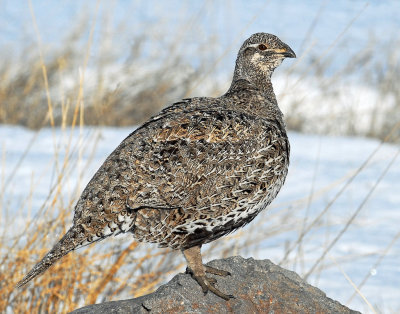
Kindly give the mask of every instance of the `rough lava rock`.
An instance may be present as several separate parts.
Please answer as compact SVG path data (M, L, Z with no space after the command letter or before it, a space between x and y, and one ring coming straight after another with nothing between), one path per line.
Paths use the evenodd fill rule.
M204 295L199 285L193 280L189 274L178 274L168 283L159 287L155 292L138 298L126 300L109 302L87 306L71 312L75 314L130 313L257 313L358 313L329 298L320 290L308 284L294 272L286 270L274 264L268 260L256 260L252 258L246 259L238 256L209 262L208 265L231 272L232 276L222 277L210 275L217 279L217 287L223 292L236 296L227 302L210 292Z

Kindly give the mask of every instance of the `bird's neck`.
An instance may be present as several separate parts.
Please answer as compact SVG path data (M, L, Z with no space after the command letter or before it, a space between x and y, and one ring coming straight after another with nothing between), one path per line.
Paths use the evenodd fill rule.
M273 89L272 83L270 77L266 77L260 78L254 77L252 80L247 77L236 76L234 75L231 85L229 89L226 94L230 94L234 93L239 92L244 89L251 90L259 93L271 98L275 99L275 95Z
M233 104L235 110L243 111L248 114L253 114L257 116L269 119L276 119L283 124L283 115L278 106L276 98L270 81L261 88L257 88L255 84L244 79L233 80L230 88L223 97L230 100L228 103Z
M241 68L237 63L234 73L231 86L229 90L233 89L238 81L244 80L248 82L256 89L260 91L269 95L274 95L271 79L274 69L268 68L263 69L263 70L250 67L246 69Z

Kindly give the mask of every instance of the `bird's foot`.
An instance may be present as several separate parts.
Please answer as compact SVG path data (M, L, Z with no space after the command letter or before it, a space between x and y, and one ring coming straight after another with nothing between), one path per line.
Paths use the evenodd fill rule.
M191 274L192 278L196 280L196 281L201 287L204 294L207 294L208 291L212 291L211 292L227 301L234 297L233 295L229 295L225 294L217 289L215 285L218 281L214 278L205 276L201 276L194 274L192 270L188 267L186 270L187 273ZM205 267L205 271L214 274L225 276L229 275L229 272L223 271L213 268L211 268L207 270L208 266L203 266Z

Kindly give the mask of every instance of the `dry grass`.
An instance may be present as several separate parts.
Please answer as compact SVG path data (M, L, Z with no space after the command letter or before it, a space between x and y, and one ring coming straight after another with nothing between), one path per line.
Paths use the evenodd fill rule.
M136 125L144 121L168 103L181 98L188 93L192 86L192 82L198 73L182 62L178 54L173 55L167 60L157 60L163 64L155 69L153 64L149 64L149 70L141 64L148 62L141 54L141 45L145 45L144 40L134 40L131 54L124 63L119 62L117 70L112 68L117 56L107 56L108 63L99 65L86 73L85 90L83 101L84 105L84 113L80 112L78 119L84 114L85 125L110 125L117 126ZM77 70L81 67L82 57L79 53L82 49L79 44L80 38L73 37L65 46L70 48L55 51L42 63L35 53L29 54L21 53L20 59L6 61L0 69L0 76L2 83L0 98L2 105L0 111L0 123L23 125L35 129L39 129L44 126L50 126L53 119L56 126L67 126L72 124L75 112L75 104L80 101L78 92L82 84L80 74ZM45 67L51 98L52 111L50 113L42 71ZM173 50L172 43L157 43L167 50Z
M44 312L68 312L80 306L93 303L112 298L126 292L132 297L142 295L151 292L158 285L172 272L176 272L180 265L172 262L169 252L162 251L157 253L149 252L143 256L143 250L137 252L137 243L133 241L125 248L114 247L110 253L100 253L92 246L83 252L69 254L49 270L45 276L41 276L21 291L13 291L15 283L28 271L27 265L32 265L39 256L43 256L50 248L49 243L43 236L43 232L48 232L44 226L38 226L37 232L28 232L33 238L28 243L13 250L2 245L1 250L10 252L2 260L2 264L7 270L0 274L2 296L0 303L0 312L22 313L27 311L31 313ZM149 261L147 270L142 268L143 261Z
M384 139L400 118L400 96L399 89L396 83L400 80L400 60L398 51L393 51L392 46L400 47L400 41L395 39L389 43L382 43L372 36L368 42L346 58L336 52L342 49L337 47L322 57L306 51L299 63L286 76L287 81L278 96L284 105L286 121L290 129L302 132L341 135L361 136ZM398 129L390 141L398 142L400 138L400 132ZM380 47L381 57L376 56L376 47Z
M85 125L128 126L140 124L168 104L185 97L204 94L215 96L224 93L233 69L226 69L226 73L216 73L217 64L231 51L237 48L238 43L227 47L222 54L215 39L199 39L196 43L196 49L185 48L185 24L180 33L172 39L154 28L144 27L140 34L134 34L129 48L106 43L112 35L105 33L97 36L106 38L95 48L90 48L85 37L92 25L85 20L64 36L62 47L52 48L28 43L23 50L5 58L0 67L0 123L21 125L34 129L53 125L65 127L74 124L74 118L83 120ZM343 32L333 42L325 51L314 51L312 43L302 52L294 65L285 72L279 70L278 76L285 82L276 88L280 102L284 105L285 117L289 129L304 132L317 132L325 134L358 135L383 139L400 118L400 93L396 82L400 81L399 40L394 39L391 43L382 43L372 35L369 42L345 58L336 52L341 50L340 43ZM196 55L196 66L193 66L193 58L188 57L194 50ZM375 48L379 46L380 58L376 57ZM397 142L400 133L391 138ZM81 107L76 116L78 102ZM222 81L214 77L225 77ZM372 91L371 97L365 94ZM85 59L90 54L90 61Z
M20 290L14 290L14 286L27 272L54 244L55 239L49 239L63 234L71 221L71 210L80 193L79 182L76 189L66 197L63 192L69 179L76 180L71 174L72 169L82 161L80 151L83 146L94 154L97 148L95 137L81 138L80 146L72 141L73 128L89 125L109 125L122 126L139 124L166 104L191 94L198 84L211 70L206 55L199 55L199 70L194 70L180 54L182 41L167 41L160 33L157 37L157 44L165 54L158 55L158 61L154 63L154 55L149 54L143 47L153 45L154 37L142 34L134 39L130 50L122 55L115 51L105 49L97 57L88 71L82 58L82 50L87 56L90 45L81 39L82 29L93 27L82 22L65 40L65 46L48 54L42 60L34 47L29 46L17 56L3 63L0 67L1 88L0 93L0 123L22 125L39 130L45 126L66 128L67 139L63 151L56 149L54 159L47 175L57 177L34 218L24 219L24 224L19 232L8 232L9 209L25 218L30 209L30 202L35 191L35 181L18 209L4 207L0 213L0 268L0 312L13 313L34 312L50 312L65 313L83 305L126 297L136 297L153 291L173 274L183 269L183 260L179 254L152 246L141 246L130 238L126 237L91 246L67 255L41 276ZM318 187L303 198L287 204L278 204L279 212L268 213L269 228L265 228L261 220L245 233L240 231L209 246L204 255L205 259L214 256L222 257L240 253L255 252L264 240L293 231L298 232L298 239L288 243L281 264L285 266L304 265L306 259L302 250L303 243L314 239L305 237L314 230L332 225L328 215L329 205L314 219L302 219L292 213L305 207L331 190L330 186L325 189ZM311 70L320 84L318 88L329 93L330 98L339 92L333 88L343 73L351 74L363 69L366 82L372 86L377 87L383 98L394 97L396 106L392 108L391 116L386 120L372 125L368 135L394 141L399 130L392 117L399 117L400 93L393 82L399 81L399 66L394 55L389 55L391 71L383 71L387 65L374 64L369 47L364 47L342 70L334 75L327 75L325 71L329 66L322 60L317 60L304 70L297 72L300 81ZM287 115L289 128L307 131L308 120L299 113L303 102L291 102ZM336 265L321 262L334 243L326 243L324 255L315 261L315 273ZM3 179L0 197L10 192L9 185L16 180L13 175L18 170L18 166L9 178ZM221 92L221 87L216 83L208 87L208 94L215 95ZM344 189L353 181L351 175L334 184L346 183ZM34 143L34 138L26 144L27 152ZM345 228L352 221L344 219L341 226ZM382 260L388 252L379 255L378 261ZM362 165L354 175L358 175L364 169ZM350 121L347 132L353 132ZM60 161L60 153L67 156ZM361 257L353 256L352 262Z
M74 119L83 119L85 125L130 126L143 122L166 105L193 93L201 75L210 68L208 60L216 43L211 39L196 42L199 47L206 47L210 49L196 51L196 68L192 67L193 58L188 58L189 49L185 47L185 34L179 32L173 39L167 38L159 26L143 25L143 29L137 34L131 34L130 30L125 30L129 35L129 44L122 47L116 41L121 30L117 27L114 34L109 34L105 28L99 36L103 39L92 48L91 38L86 39L88 31L93 32L96 20L89 24L90 18L86 17L80 22L74 24L74 28L64 35L61 47L46 46L41 44L39 32L37 42L27 43L23 50L17 51L12 55L5 56L0 66L0 78L2 82L0 89L0 123L22 125L32 129L38 129L52 125L65 127L76 124ZM208 94L215 95L220 92L219 83L212 82L207 89ZM178 28L185 29L186 25L180 25Z

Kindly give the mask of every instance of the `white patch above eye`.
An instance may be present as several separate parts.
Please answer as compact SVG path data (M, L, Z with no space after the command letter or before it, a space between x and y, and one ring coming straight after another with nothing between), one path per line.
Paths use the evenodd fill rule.
M251 44L246 47L251 47L258 48L258 47L260 44L261 43L257 43L255 44Z

